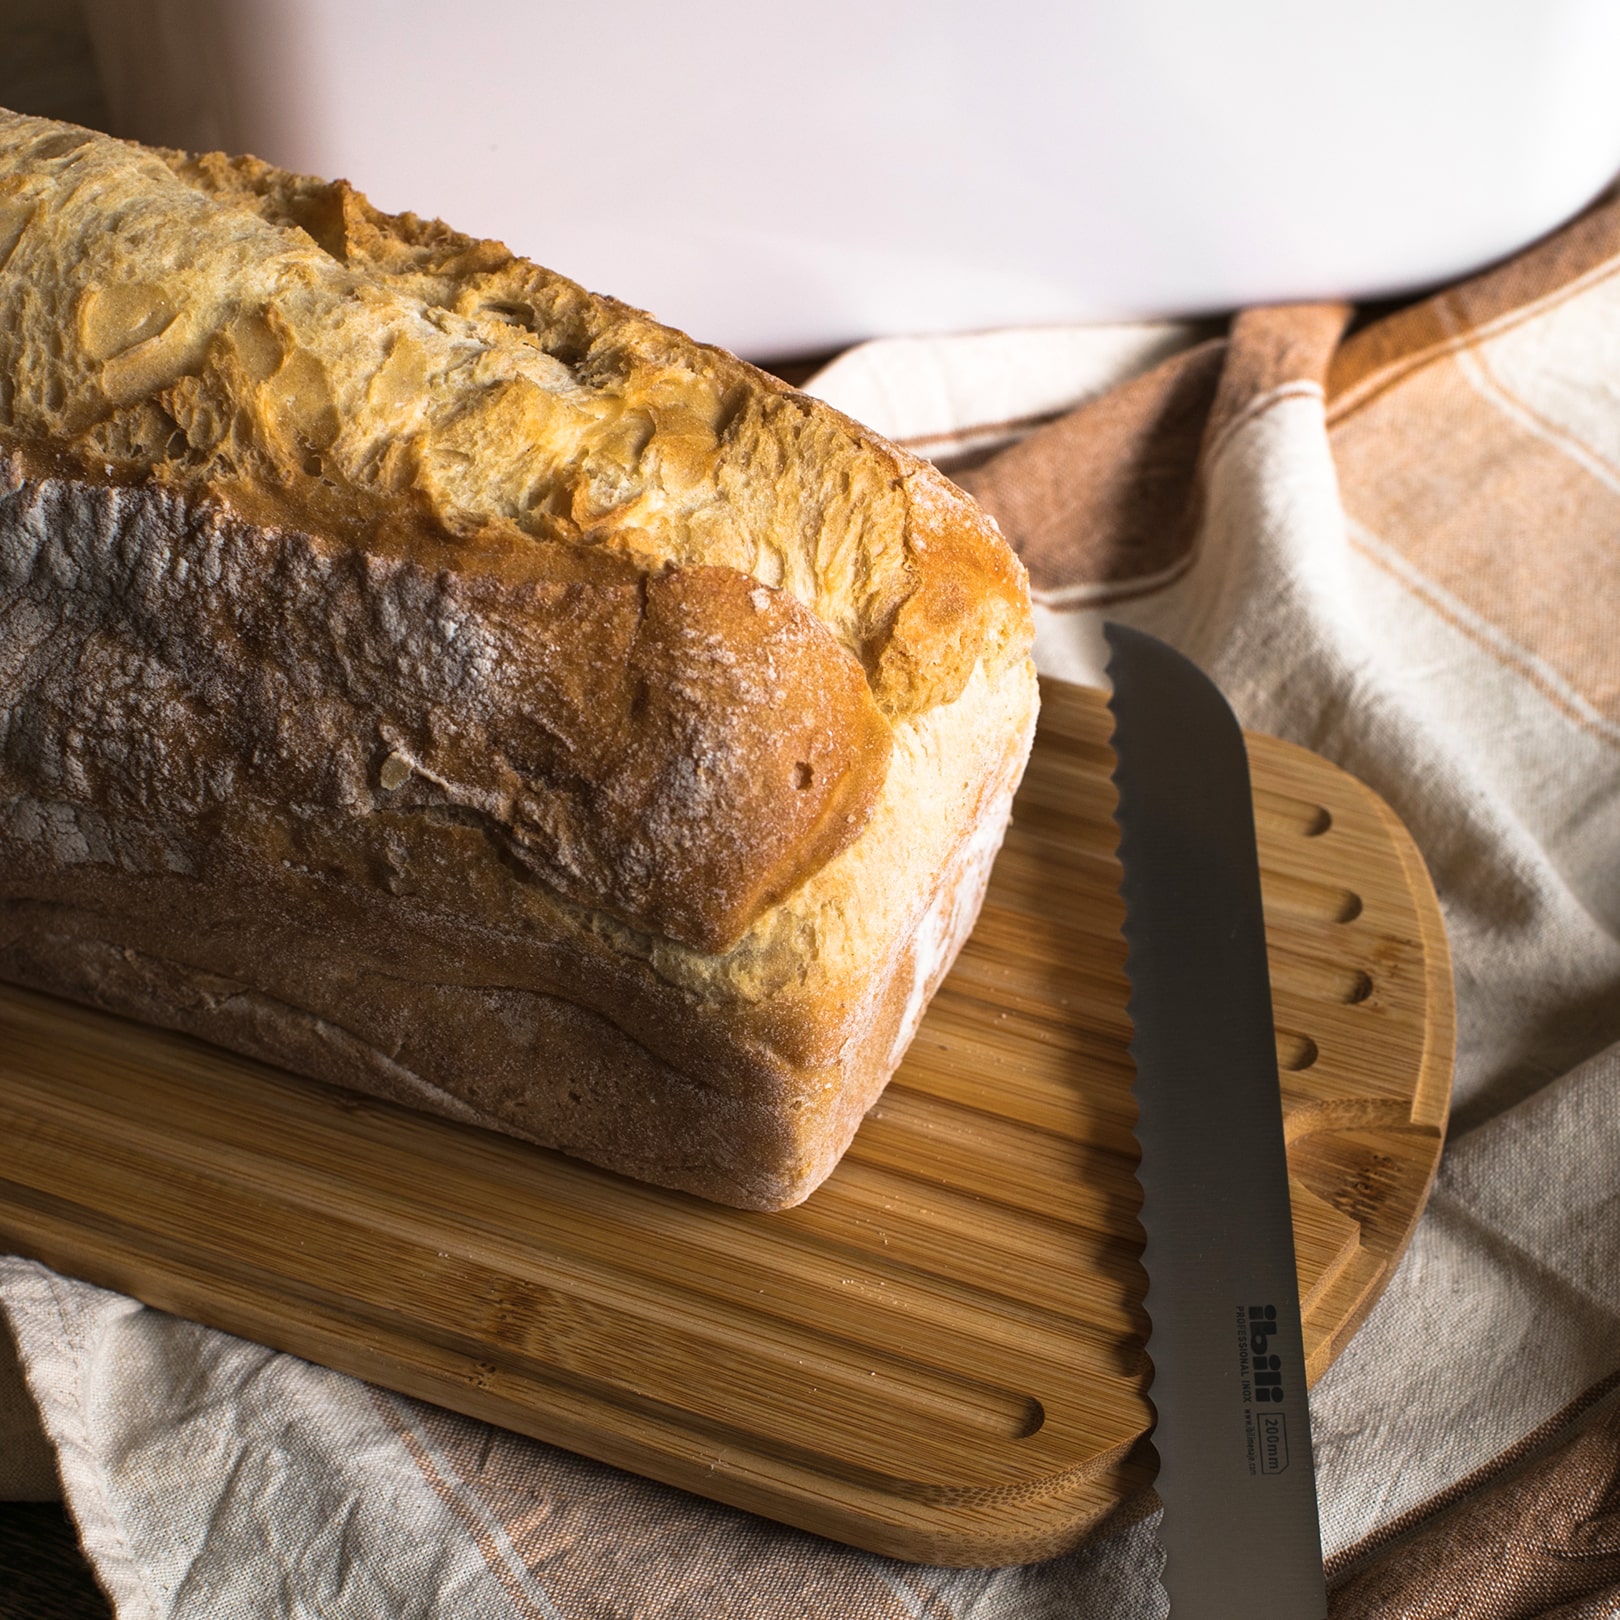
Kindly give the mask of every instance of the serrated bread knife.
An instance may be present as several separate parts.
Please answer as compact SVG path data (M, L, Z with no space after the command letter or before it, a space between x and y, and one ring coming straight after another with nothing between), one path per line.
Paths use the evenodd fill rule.
M1193 664L1148 634L1109 623L1110 675L1134 1065L1152 1385L1166 1588L1173 1620L1322 1620L1326 1608L1279 1083L1248 762L1240 727L1219 691Z

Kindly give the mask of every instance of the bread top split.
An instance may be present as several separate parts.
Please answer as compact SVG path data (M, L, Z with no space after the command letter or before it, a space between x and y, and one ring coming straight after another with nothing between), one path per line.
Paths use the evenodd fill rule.
M1027 657L1032 630L1024 572L987 517L932 468L742 362L507 252L412 215L384 216L349 186L291 175L252 159L155 151L57 123L0 112L0 455L20 478L148 490L178 525L203 518L299 537L331 579L329 624L304 585L209 603L210 634L308 664L358 703L388 675L361 646L379 597L343 591L344 571L388 570L390 611L432 613L417 635L370 625L399 658L456 665L458 624L495 615L506 631L477 650L509 701L458 714L438 706L369 765L386 791L413 774L499 818L529 865L567 899L703 952L719 953L859 836L882 790L895 728L955 699L979 665L991 678Z

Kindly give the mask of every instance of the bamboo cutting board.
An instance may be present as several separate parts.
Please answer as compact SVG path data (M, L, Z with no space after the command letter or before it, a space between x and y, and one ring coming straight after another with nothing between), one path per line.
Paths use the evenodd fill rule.
M834 1176L801 1208L774 1216L741 1213L633 1183L521 1143L312 1084L202 1045L12 988L0 989L0 1244L165 1308L483 1419L865 1548L921 1561L985 1565L1055 1554L1147 1482L1141 1276L1108 714L1098 693L1047 682L1041 733L980 923L896 1077ZM1413 1228L1438 1160L1449 1096L1453 1014L1446 942L1431 887L1407 835L1369 789L1299 748L1250 738L1309 1368L1319 1376L1378 1295Z

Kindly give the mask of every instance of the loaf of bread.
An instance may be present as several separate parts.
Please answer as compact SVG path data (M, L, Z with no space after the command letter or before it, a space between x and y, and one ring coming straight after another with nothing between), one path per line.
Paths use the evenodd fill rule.
M1032 737L1036 700L1026 579L991 523L938 473L817 402L622 305L433 221L382 215L354 191L239 159L151 150L45 120L0 113L0 976L198 1036L315 1077L513 1133L631 1175L749 1208L795 1204L827 1175L892 1071L975 915Z

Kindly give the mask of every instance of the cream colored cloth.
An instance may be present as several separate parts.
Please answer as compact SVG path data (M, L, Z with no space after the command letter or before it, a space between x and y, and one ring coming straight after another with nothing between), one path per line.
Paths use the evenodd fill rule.
M1460 1037L1453 1131L1430 1208L1390 1289L1312 1398L1319 1488L1336 1615L1608 1615L1620 1610L1620 1307L1620 211L1600 209L1507 267L1344 336L1349 311L1319 306L1245 313L1224 337L1188 327L1073 330L869 344L827 368L814 390L941 460L995 512L1032 572L1042 668L1078 680L1097 675L1100 620L1110 614L1167 636L1213 673L1250 727L1289 737L1340 762L1385 796L1415 835L1439 888L1456 959ZM449 1617L1035 1620L1162 1613L1151 1519L1041 1566L993 1572L937 1571L856 1553L390 1395L12 1259L0 1262L0 1296L89 1555L123 1617Z

